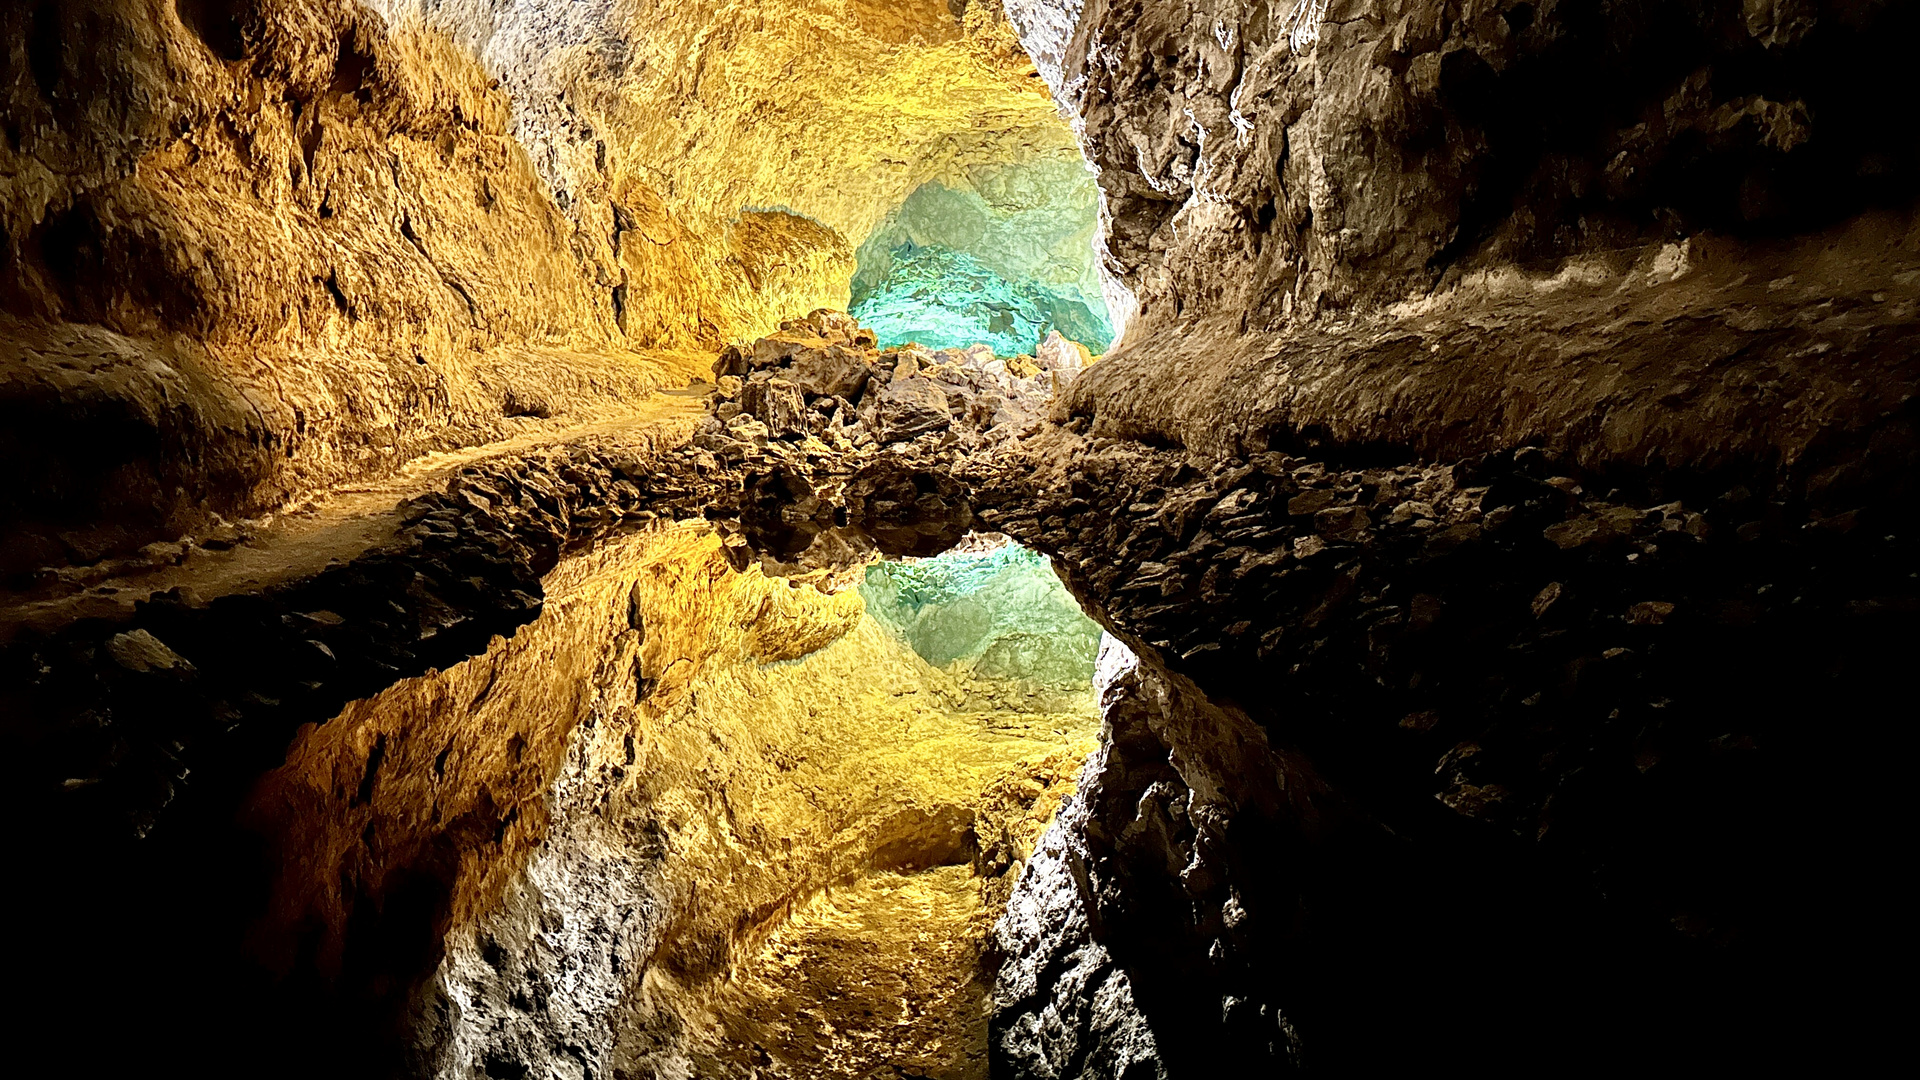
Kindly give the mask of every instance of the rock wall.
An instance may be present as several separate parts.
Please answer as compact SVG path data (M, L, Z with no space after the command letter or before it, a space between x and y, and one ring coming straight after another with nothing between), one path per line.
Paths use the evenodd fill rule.
M778 321L821 306L846 307L850 254L886 212L929 179L1033 153L1070 150L1071 140L995 3L970 5L960 17L942 0L895 4L817 0L753 10L702 0L666 0L631 4L382 0L378 6L396 20L417 17L459 42L507 88L513 100L512 130L589 244L610 237L629 324L707 347L769 331Z
M1098 189L1063 126L1060 148L1007 162L975 165L921 185L883 219L859 246L849 311L875 330L883 345L915 342L933 349L985 344L1006 355L1029 353L1053 330L1103 353L1115 335L1101 289L1093 241L1097 225Z
M681 354L709 350L821 305L844 306L854 244L889 207L930 176L1066 142L1051 103L990 4L961 20L935 1L900 8L825 2L776 16L705 5L537 5L117 0L27 5L6 13L0 74L0 366L6 454L26 478L0 504L11 541L0 564L10 589L33 586L35 569L96 561L208 528L212 519L276 511L428 453L633 414L650 392L696 373Z
M1453 466L1345 467L1275 454L1203 462L1184 452L1074 440L1044 453L1064 465L1049 496L982 516L1054 556L1077 593L1157 664L1177 670L1175 708L1082 789L1115 792L1112 822L1060 838L1085 850L1096 942L1128 966L1134 985L1182 987L1176 1001L1142 1004L1174 1076L1203 1053L1261 1065L1412 1067L1445 1052L1509 1068L1531 1061L1622 1060L1661 1054L1719 1060L1839 1054L1822 1041L1766 1036L1793 1017L1817 1030L1846 1030L1875 1009L1870 998L1809 996L1804 987L1837 977L1828 932L1845 910L1873 910L1856 932L1877 934L1881 871L1845 838L1887 818L1890 771L1857 753L1860 726L1896 688L1914 611L1910 517L1882 504L1830 510L1734 488L1704 497L1617 487L1603 495L1537 449ZM1030 1012L1086 1010L1086 986L1035 959L1053 982L1019 990L1004 1024L1013 1075L1056 1075L1018 1024ZM1236 1003L1287 1020L1285 1046L1265 1026L1237 1030ZM1790 795L1812 776L1852 776L1853 785L1808 800ZM1071 949L1047 943L1055 925L1036 913L1017 949ZM1180 807L1197 833L1167 833L1154 802ZM1271 770L1305 807L1246 787ZM1051 884L1023 880L1014 904L1046 905ZM1465 984L1444 979L1463 947L1477 976Z
M1016 891L1001 941L1021 961L1000 991L995 1048L1010 1076L1117 1075L1091 1031L1123 1031L1157 1071L1410 1069L1462 1061L1502 1071L1648 1060L1820 1064L1851 1059L1881 1014L1871 995L1812 991L1845 981L1830 950L1832 926L1856 949L1888 930L1883 875L1866 851L1886 841L1892 775L1864 739L1915 635L1912 564L1914 175L1906 120L1867 121L1890 92L1882 52L1912 14L1878 4L1334 3L1285 5L1021 4L1009 11L1101 174L1110 270L1142 305L1121 346L1077 379L998 484L974 484L972 508L985 522L1051 554L1096 618L1138 650L1162 697L1138 722L1110 715L1112 747L1081 783L1097 799L1045 844L1068 872L1035 863ZM1127 1008L1106 989L1116 968L1130 977ZM1276 775L1293 802L1259 792Z
M695 478L675 475L659 434L640 427L602 434L596 444L509 454L464 470L453 487L401 505L388 536L344 559L295 550L296 572L265 584L202 566L179 585L105 616L68 617L51 628L23 629L1 649L8 740L23 768L6 795L9 811L46 823L23 841L20 864L45 887L7 894L8 915L49 929L22 949L49 992L20 1009L21 1022L53 1033L76 1033L90 1021L65 1006L105 969L147 1003L122 1021L128 1037L97 1049L91 1066L112 1073L155 1049L198 1056L212 1073L244 1073L303 1046L289 1071L366 1067L362 1055L397 1038L392 1008L437 952L445 904L470 842L497 878L489 847L525 839L507 828L543 794L548 777L526 760L525 723L550 736L562 717L512 716L496 735L474 731L477 765L448 820L433 819L438 784L419 775L396 781L406 764L433 776L439 747L401 751L403 730L347 747L360 755L317 780L325 795L290 805L348 815L355 830L375 824L374 793L405 810L373 831L326 833L327 816L296 823L311 852L273 845L237 814L261 775L281 765L302 724L321 723L390 687L452 668L476 655L514 654L503 638L542 615L543 577L569 555L671 511L672 492ZM289 863L343 871L317 891L328 900L293 910L276 941L261 922ZM532 699L566 701L570 687L526 686ZM327 914L358 921L359 934L323 923Z
M1007 11L1098 170L1107 206L1109 269L1137 295L1147 321L1173 323L1225 312L1271 328L1295 310L1365 310L1451 285L1477 269L1536 264L1708 231L1750 236L1819 228L1875 206L1910 202L1916 176L1909 120L1880 115L1913 15L1898 4L1719 2L1660 4L1590 0L1381 3L1353 0L1176 5L1142 2L1012 0Z
M993 1054L1015 1076L1294 1070L1412 1069L1452 1055L1498 1070L1649 1059L1814 1063L1848 1057L1818 1034L1876 1023L1869 996L1808 993L1842 978L1828 945L1848 910L1872 911L1848 944L1859 949L1887 927L1881 864L1837 837L1884 844L1895 784L1886 759L1859 755L1860 718L1897 696L1916 600L1903 416L1867 413L1821 389L1822 369L1786 371L1778 335L1715 366L1728 383L1757 363L1832 417L1817 438L1789 412L1753 410L1746 430L1707 424L1684 396L1664 403L1706 446L1692 459L1621 462L1607 442L1494 449L1451 460L1400 456L1319 434L1288 451L1257 449L1230 425L1198 447L1105 423L1108 410L1151 415L1093 367L1061 370L1052 423L1026 410L1039 391L1008 362L956 350L933 355L943 409L916 404L911 425L889 415L895 389L925 378L914 350L871 351L861 329L820 313L718 363L748 378L717 401L696 442L750 472L736 535L771 568L831 559L865 543L923 551L954 542L957 522L981 521L1047 553L1086 608L1142 657L1142 670L1116 699L1076 802L1015 888L1000 930ZM1612 279L1616 308L1698 302L1704 317L1663 323L1668 349L1714 348L1714 286L1749 297L1717 274L1636 269ZM1901 340L1899 271L1879 300L1802 309L1795 295L1738 309L1751 326L1853 331L1857 350ZM1811 774L1854 778L1810 801L1790 796ZM864 375L858 409L825 390L847 372ZM1335 348L1365 338L1338 326L1319 330ZM1469 429L1451 452L1499 440ZM885 498L860 477L886 472Z

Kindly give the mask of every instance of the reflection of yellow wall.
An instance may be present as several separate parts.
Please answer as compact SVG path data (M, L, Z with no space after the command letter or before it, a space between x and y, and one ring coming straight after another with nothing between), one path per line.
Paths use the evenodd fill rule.
M980 898L954 909L977 943L1087 751L1096 726L1091 697L1070 712L967 714L952 709L956 688L868 615L853 589L833 594L729 568L712 533L682 526L620 540L563 561L547 578L548 601L539 619L472 660L392 687L299 734L283 767L261 780L248 817L277 845L285 862L271 914L253 934L260 953L286 967L304 927L324 926L319 962L337 967L351 914L419 871L442 878L451 892L450 949L466 949L550 831L548 795L577 741L608 827L571 833L608 848L586 854L604 860L656 859L672 910L644 986L644 1008L677 1014L699 1038L720 1040L740 1002L721 990L821 888L854 883L873 871L914 874L981 849L964 885ZM620 846L652 835L665 845L650 852ZM362 783L376 746L382 759L372 784ZM645 632L633 629L629 610L637 598ZM972 976L964 964L939 985Z
M682 562L658 564L646 600L648 623L688 628L682 644L647 645L646 665L665 665L666 682L639 709L638 727L649 732L634 770L633 799L669 826L676 879L686 904L646 983L647 1008L674 1010L723 1057L742 1009L757 1010L784 991L804 995L804 986L762 984L743 998L725 992L739 972L758 970L757 952L819 888L857 883L869 872L918 871L958 857L972 832L993 872L963 882L977 897L1012 879L1089 749L1096 724L1091 692L1068 713L961 713L967 693L867 615L852 588L830 597L750 573L710 575L724 565L713 542L702 536ZM976 901L948 910L979 942L999 909ZM806 920L782 939L789 953L814 931ZM929 928L909 920L886 928L906 941ZM939 984L948 993L954 977L971 980L970 958ZM707 658L697 665L676 660L703 650Z

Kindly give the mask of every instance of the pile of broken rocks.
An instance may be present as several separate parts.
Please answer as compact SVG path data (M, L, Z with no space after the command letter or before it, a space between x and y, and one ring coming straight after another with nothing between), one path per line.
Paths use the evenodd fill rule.
M743 446L765 447L772 440L803 440L812 435L840 452L931 440L918 448L970 453L991 447L1026 430L1042 418L1055 390L1087 366L1088 350L1052 332L1035 356L997 357L987 345L929 350L913 344L879 350L874 333L846 314L820 308L803 319L782 322L780 330L747 346L727 345L713 365L718 390L708 403L713 417L698 429L695 444L733 459L744 459Z
M986 346L929 350L913 344L879 349L875 335L850 315L821 308L746 346L727 346L713 366L717 386L691 445L744 474L739 506L725 508L715 522L742 564L753 556L780 572L855 565L874 549L889 555L929 555L948 548L975 525L965 487L968 475L987 466L993 452L1036 429L1054 398L1091 360L1086 349L1054 332L1032 356L998 357Z

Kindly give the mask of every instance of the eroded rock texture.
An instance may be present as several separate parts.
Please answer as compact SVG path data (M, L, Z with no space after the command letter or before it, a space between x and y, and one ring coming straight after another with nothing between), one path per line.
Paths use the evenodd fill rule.
M1621 3L1593 0L1372 3L1356 0L1194 4L1013 2L1007 7L1025 45L1074 122L1107 196L1109 269L1135 292L1149 323L1225 318L1272 330L1293 310L1375 308L1497 266L1534 264L1711 230L1741 233L1799 231L1911 198L1915 176L1910 121L1882 115L1881 104L1898 98L1896 46L1914 17L1900 5L1876 3Z
M1833 934L1859 948L1885 925L1879 871L1842 837L1881 833L1895 780L1863 747L1914 633L1911 141L1903 121L1862 123L1892 91L1878 49L1912 17L1894 4L1358 4L1011 6L1015 23L1084 138L1107 200L1109 269L1142 304L1124 344L1077 381L982 519L1054 555L1080 596L1156 670L1191 679L1222 719L1148 724L1147 769L1108 768L1083 787L1114 792L1118 823L1060 838L1087 861L1082 915L1015 926L1015 948L1056 957L1007 1001L996 1045L1012 1075L1106 1075L1052 1050L1032 1019L1084 1010L1089 995L1071 963L1074 918L1143 986L1181 985L1175 1001L1136 997L1167 1069L1207 1060L1334 1070L1472 1061L1505 1070L1666 1057L1713 1062L1844 1058L1878 1009L1868 997L1813 992L1841 978ZM1269 771L1285 777L1300 805L1276 804L1241 786ZM1250 719L1271 750L1237 741ZM1059 887L1035 871L1035 900Z
M505 744L518 770L544 777L542 805L503 819L504 843L532 843L528 857L467 857L453 895L445 957L420 994L411 1028L417 1073L461 1077L522 1064L538 1074L756 1076L909 1065L940 1076L981 1076L986 1042L976 952L999 903L984 891L1017 869L1084 749L1091 715L1086 700L1023 713L956 710L957 689L864 613L855 593L826 594L731 569L711 533L684 530L610 547L581 569L592 591L570 591L563 575L550 578L550 614L506 648L540 663L540 673L472 671L500 694L538 692L574 695L556 709L489 695L487 706L576 725ZM427 718L378 702L297 747L283 775L298 791L308 761L361 761L366 743L391 727L431 749L437 731L474 714L430 692ZM954 936L926 957L929 923L881 915L831 957L838 918L809 913L875 894L880 904L938 904ZM808 978L851 985L928 981L892 1003L926 1016L873 1015L839 993L810 994L779 966L787 949L828 951L808 965ZM480 754L486 744L456 730L448 735L446 786L432 780L434 825L374 802L375 814L404 832L450 835L459 756ZM354 817L332 804L284 820L317 823L382 863ZM581 616L598 624L557 654L540 644ZM298 865L326 890L337 877L330 864ZM481 774L505 780L504 759ZM514 725L486 724L484 739Z
M419 27L389 28L356 3L300 0L262 5L130 3L13 5L5 16L7 140L0 147L0 216L4 217L6 455L23 477L6 498L6 575L67 562L89 563L203 528L207 514L257 514L341 482L385 472L419 453L504 438L528 417L606 418L671 379L672 365L610 348L618 336L610 297L518 146L506 133L508 102L466 55Z
M633 415L653 390L686 382L685 349L704 352L824 304L845 307L855 245L923 180L1024 154L1071 155L1071 139L995 7L961 21L936 0L901 8L827 2L778 16L711 5L363 4L353 0L278 0L263 4L114 0L12 6L4 16L0 74L6 138L0 144L0 383L7 456L21 475L0 505L11 539L0 561L8 589L48 585L40 569L97 562L217 526L211 519L284 511L342 484L384 476L418 455Z

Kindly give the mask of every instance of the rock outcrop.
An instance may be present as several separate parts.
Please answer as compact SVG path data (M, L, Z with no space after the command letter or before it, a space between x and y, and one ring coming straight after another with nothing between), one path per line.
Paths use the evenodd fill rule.
M1042 350L1047 359L995 357L988 348L925 350L914 345L878 350L871 332L843 313L819 310L746 348L728 347L713 364L717 385L710 414L695 430L694 445L745 474L738 505L718 505L712 513L745 559L757 556L774 572L840 567L868 552L917 556L934 555L957 544L975 525L965 479L988 466L1000 449L1037 427L1055 392L1083 368L1084 351Z

